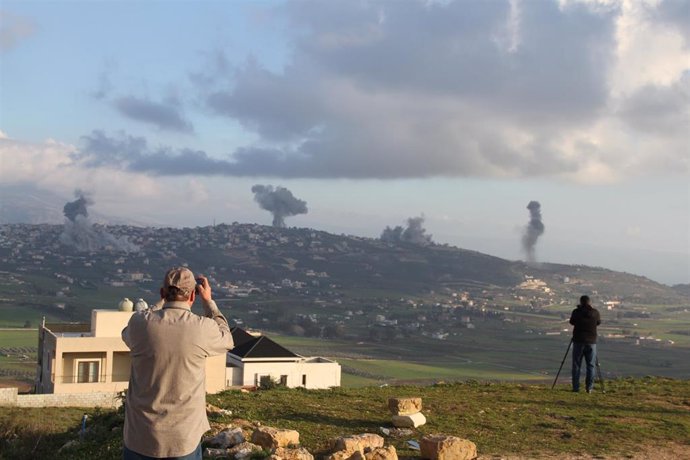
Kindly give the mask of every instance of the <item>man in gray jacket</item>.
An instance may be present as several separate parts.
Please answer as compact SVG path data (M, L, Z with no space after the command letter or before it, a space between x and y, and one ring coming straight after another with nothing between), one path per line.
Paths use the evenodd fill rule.
M211 289L208 280L202 276L196 278L188 268L172 268L166 273L161 291L162 307L134 313L121 336L130 349L131 363L131 374L126 398L123 460L157 459L202 460L201 437L210 427L205 413L205 369L206 357L222 354L233 347L232 336L227 322L212 299ZM198 316L190 311L198 294L206 316Z

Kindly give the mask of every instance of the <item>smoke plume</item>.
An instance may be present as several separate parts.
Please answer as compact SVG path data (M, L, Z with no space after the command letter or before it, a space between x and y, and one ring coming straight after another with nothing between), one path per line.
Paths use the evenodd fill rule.
M525 229L525 232L522 238L522 245L526 255L528 262L533 262L536 260L535 255L535 247L539 237L544 233L545 228L542 222L541 209L541 204L537 201L530 201L527 207L530 213L530 219Z
M88 212L87 207L93 204L92 200L80 190L76 190L75 193L76 200L65 204L63 211L66 218L63 230L60 236L60 240L63 244L73 247L78 251L89 252L106 249L115 251L132 252L136 251L140 248L129 242L126 237L119 238L109 233L104 229L98 229L94 227L88 216Z
M407 218L407 227L397 226L392 228L387 226L383 231L380 239L385 242L394 243L404 242L424 246L428 245L432 243L432 235L426 233L426 230L423 225L425 219L423 216Z
M251 189L254 194L254 198L261 208L270 212L273 214L273 227L285 228L285 218L291 216L308 213L307 203L294 197L291 191L286 188L280 186L274 187L270 185L262 185L256 184Z

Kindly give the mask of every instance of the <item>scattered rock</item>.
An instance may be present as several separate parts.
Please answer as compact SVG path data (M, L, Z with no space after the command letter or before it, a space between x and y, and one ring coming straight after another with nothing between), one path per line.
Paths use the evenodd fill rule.
M214 437L207 440L207 443L212 446L224 449L245 442L245 438L241 428L226 428L220 432Z
M314 456L310 453L304 448L292 448L280 447L275 450L274 454L282 460L314 460Z
M392 421L393 425L399 428L416 428L426 423L426 417L420 412L409 415L392 415Z
M438 434L433 435L428 435L423 437L420 444L421 454L422 458L433 460L468 460L476 458L477 454L476 445L471 441L453 436Z
M263 450L261 446L247 442L242 443L237 445L227 451L229 456L237 460L244 460L250 458L252 454L256 452L260 452Z
M388 446L386 447L382 447L376 448L369 452L365 453L365 460L398 460L397 452L394 446Z
M363 453L359 451L350 452L348 451L337 451L325 457L324 456L324 460L366 460Z
M220 408L211 404L206 403L206 410L207 416L227 416L232 415L232 411Z
M393 415L408 415L420 412L422 409L422 399L417 397L415 398L389 398L388 403L388 407Z
M383 447L384 443L384 439L379 435L371 433L363 433L363 434L340 437L336 439L332 442L332 451L342 451L351 452L358 451L362 453L372 450L379 447Z
M275 449L279 447L287 447L291 445L299 445L299 434L296 430L279 429L271 427L260 427L255 429L251 438L252 442L266 449Z
M220 458L227 459L228 457L228 450L226 449L214 448L205 448L203 453L203 457L206 458L216 459Z

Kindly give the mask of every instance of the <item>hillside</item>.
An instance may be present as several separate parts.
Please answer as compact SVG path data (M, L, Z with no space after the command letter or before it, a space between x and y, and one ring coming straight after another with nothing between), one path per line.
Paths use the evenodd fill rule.
M552 390L547 386L485 383L473 381L448 385L444 384L424 387L409 386L315 391L277 389L250 393L231 391L207 397L211 404L233 411L232 416L211 416L214 431L232 425L251 429L256 423L299 430L302 445L317 454L325 452L329 439L337 436L367 432L379 433L380 427L390 426L385 403L392 396L421 396L428 423L411 434L397 438L387 437L386 442L395 446L401 458L416 459L419 454L405 447L408 439L420 439L424 434L439 432L466 438L476 442L480 459L505 458L594 458L673 459L690 458L690 382L649 377L606 382L606 393L573 394L564 386ZM76 438L83 409L18 409L0 408L0 458L15 459L53 458L58 459L120 459L122 414L117 412L86 410L90 417L85 442L58 452L59 447Z
M418 246L295 228L280 229L246 223L183 229L93 225L88 237L111 242L127 241L138 248L127 254L107 245L99 250L80 251L61 242L62 225L0 225L0 328L33 328L45 317L50 321L88 321L93 308L114 308L123 297L156 301L163 271L170 266L185 265L210 277L217 302L232 324L263 330L301 353L335 357L343 364L348 384L396 383L477 378L518 381L547 381L560 361L569 333L568 316L580 294L589 293L602 314L602 358L606 377L657 375L680 378L690 373L690 299L682 288L669 287L639 276L594 267L514 262L467 250L442 245ZM0 379L33 380L36 336L23 336L21 352L7 332L0 332L0 347L7 352L0 359Z

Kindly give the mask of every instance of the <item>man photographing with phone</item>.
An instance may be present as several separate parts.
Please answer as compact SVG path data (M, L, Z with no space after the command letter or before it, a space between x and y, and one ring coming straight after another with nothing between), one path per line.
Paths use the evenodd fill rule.
M122 338L130 349L131 372L125 407L123 460L169 459L202 460L201 437L210 427L205 413L205 357L223 354L233 347L233 341L227 321L213 301L208 279L202 276L196 277L188 268L178 267L167 271L160 291L162 306L133 314L127 326L122 332ZM198 295L206 316L197 316L190 310Z

